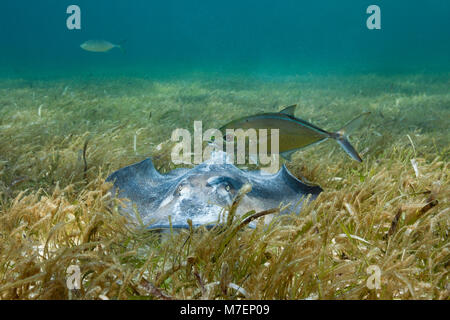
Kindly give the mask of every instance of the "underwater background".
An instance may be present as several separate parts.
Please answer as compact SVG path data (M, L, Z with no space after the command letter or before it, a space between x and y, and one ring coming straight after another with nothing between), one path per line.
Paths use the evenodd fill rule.
M309 72L331 73L380 72L448 72L450 47L449 4L446 0L415 1L355 1L342 3L326 0L314 2L289 0L277 1L264 0L258 1L157 1L135 0L131 2L119 0L71 1L46 0L41 2L27 1L4 1L0 14L0 31L1 37L0 70L3 75L33 77L111 74L167 75L196 71L284 74L303 74ZM126 56L117 51L101 56L80 50L79 44L91 39L104 39L115 43L126 41ZM81 7L81 30L68 30L66 26L66 7L75 3ZM366 9L371 3L381 7L381 30L368 30Z
M440 299L450 299L449 265L450 195L450 4L449 0L409 1L281 1L81 0L45 0L41 1L5 0L0 6L0 299ZM218 128L236 118L264 112L275 112L297 103L296 116L333 132L363 112L372 112L363 125L349 137L364 162L352 161L333 140L297 151L286 166L293 175L319 185L324 191L297 215L289 214L266 226L253 210L245 214L258 225L250 231L237 216L221 229L192 228L161 236L131 223L118 211L125 201L114 198L105 179L116 170L151 157L157 170L165 174L175 168L170 156L173 144L170 140L173 129L186 128L192 132L194 121L203 120L203 129ZM98 53L82 50L81 43L97 39L123 45L124 49ZM67 30L67 6L75 4L81 7L81 30ZM381 30L369 30L366 25L368 5L381 7ZM66 285L68 267L77 265L83 277L80 290L72 290ZM381 268L381 281L376 289L367 284L369 265Z

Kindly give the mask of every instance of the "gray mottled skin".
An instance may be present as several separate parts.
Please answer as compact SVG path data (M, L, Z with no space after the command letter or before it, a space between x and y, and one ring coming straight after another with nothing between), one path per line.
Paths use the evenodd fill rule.
M243 185L249 183L252 187L251 192L247 193L241 201L236 214L241 215L252 210L257 212L282 206L291 203L290 210L299 213L306 195L311 194L311 199L315 199L322 190L319 186L308 185L296 178L283 166L278 173L272 175L263 174L259 171L244 171L228 163L223 164L203 163L191 169L176 169L167 174L160 174L154 167L150 158L139 163L120 169L108 177L107 181L114 183L114 190L119 198L127 198L132 201L127 203L126 212L133 214L133 205L135 205L144 223L149 225L149 228L169 228L169 214L174 228L188 228L187 219L191 219L194 226L203 225L223 221L224 209L230 206Z

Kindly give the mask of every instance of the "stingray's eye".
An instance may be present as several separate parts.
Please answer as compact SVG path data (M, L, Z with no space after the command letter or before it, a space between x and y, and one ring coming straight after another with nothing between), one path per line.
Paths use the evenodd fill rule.
M174 195L177 196L181 196L183 190L185 186L185 184L179 184L174 192Z
M230 185L227 184L225 187L225 190L229 192L231 189Z

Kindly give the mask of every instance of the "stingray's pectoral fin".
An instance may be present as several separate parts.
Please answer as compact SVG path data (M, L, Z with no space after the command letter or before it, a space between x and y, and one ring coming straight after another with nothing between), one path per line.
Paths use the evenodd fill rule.
M309 193L314 199L324 190L320 186L312 184L306 179L303 176L301 180L290 173L286 166L284 164L281 169L274 179L271 184L280 186L280 191L284 187L286 187L288 191L290 189L295 190L296 194L308 195ZM285 196L287 192L281 193Z
M293 150L291 150L284 152L280 153L281 156L286 160L290 162L292 161L292 155L297 151L299 150L297 149Z

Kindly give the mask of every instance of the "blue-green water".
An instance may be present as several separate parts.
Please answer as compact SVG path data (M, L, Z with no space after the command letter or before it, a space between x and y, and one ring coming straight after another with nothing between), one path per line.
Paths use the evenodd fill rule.
M7 0L2 2L0 14L0 75L11 77L35 77L108 74L129 75L156 73L160 75L200 71L231 73L301 74L310 73L349 73L448 72L450 65L450 4L448 0L411 1L389 0L339 2L330 0L310 1L289 0L229 1L135 0L47 0L39 1ZM117 49L100 55L81 50L80 44L89 39L103 39L116 43L126 39L126 55ZM68 30L66 26L67 6L77 4L81 9L81 30ZM381 30L369 30L366 26L367 6L377 4L381 10Z
M234 285L246 290L245 299L448 299L448 222L450 182L450 0L322 0L316 1L294 0L0 0L0 299L206 299L242 299ZM182 182L172 175L169 189L155 187L162 179L124 174L132 186L141 186L136 203L147 203L157 218L172 222L197 215L201 218L227 217L227 225L207 233L199 229L174 234L157 244L152 235L137 230L117 215L123 207L110 196L116 193L102 182L115 171L150 158L159 172L166 173L180 167L192 168L194 164L176 162L173 156L176 128L190 135L184 157L202 148L202 137L194 129L200 120L205 142L210 139L206 130L221 127L234 120L256 114L276 112L295 103L298 128L281 137L279 145L296 140L300 149L291 158L263 168L285 165L292 175L322 187L323 193L296 216L262 227L268 208L285 208L286 203L300 204L283 185L298 185L284 172L275 180L257 179L250 196L246 179L227 185L234 172L192 170ZM341 139L342 127L352 128L349 142L364 162L353 161L334 139L301 148L316 131L305 120ZM117 49L102 53L85 52L79 45L94 38L124 44L126 54ZM81 9L81 30L67 30L67 6L78 5ZM366 25L368 5L381 7L381 30L369 30ZM68 275L73 263L82 271L81 290L70 290ZM368 265L381 268L381 290L370 290ZM360 127L345 124L365 113ZM254 231L243 228L251 219L259 225ZM257 167L249 161L239 168L250 171ZM298 190L299 199L310 186ZM264 121L273 129L275 122Z

